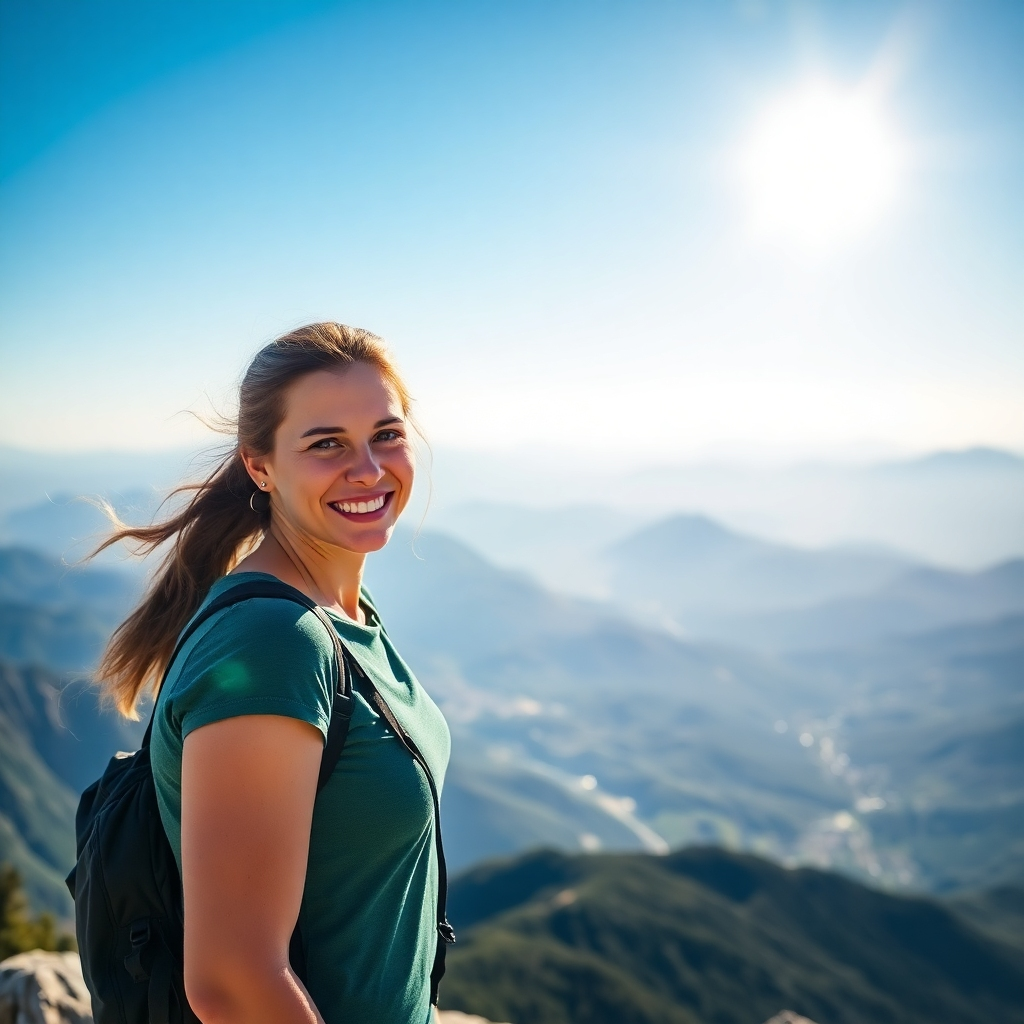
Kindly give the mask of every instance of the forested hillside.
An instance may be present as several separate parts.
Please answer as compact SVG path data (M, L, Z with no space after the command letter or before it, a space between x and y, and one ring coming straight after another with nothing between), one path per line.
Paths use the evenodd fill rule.
M472 869L453 883L449 913L460 941L450 952L444 1005L522 1024L744 1024L766 1020L785 1007L826 1024L1015 1024L1024 1020L1024 950L974 927L969 920L933 900L879 893L840 876L807 869L789 871L760 859L709 848L693 848L662 857L643 855L568 856L546 850Z

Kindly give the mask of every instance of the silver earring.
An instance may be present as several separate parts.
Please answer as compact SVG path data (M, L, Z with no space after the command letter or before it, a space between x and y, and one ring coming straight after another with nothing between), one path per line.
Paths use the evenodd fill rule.
M253 491L250 495L249 504L252 511L257 514L265 513L270 508L270 501L269 492ZM261 504L258 509L255 504L255 498L257 494L261 495Z
M264 488L267 486L266 481L262 481L260 484L261 489L262 488Z

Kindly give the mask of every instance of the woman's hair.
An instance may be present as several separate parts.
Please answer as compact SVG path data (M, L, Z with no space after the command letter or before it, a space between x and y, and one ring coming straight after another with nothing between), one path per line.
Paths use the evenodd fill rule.
M106 694L124 716L137 719L136 704L148 684L155 694L179 634L200 605L213 582L229 571L244 551L257 542L270 525L269 502L253 503L253 495L259 493L240 456L260 456L272 453L276 431L284 417L287 388L298 379L315 371L345 369L358 362L374 365L395 392L407 417L410 411L411 398L382 339L364 330L329 322L316 323L291 331L260 350L251 362L240 384L235 445L204 480L177 488L172 494L192 494L184 508L169 518L143 527L128 527L114 517L115 530L93 554L121 541L135 541L139 554L148 554L169 541L171 545L142 601L111 636L97 671Z

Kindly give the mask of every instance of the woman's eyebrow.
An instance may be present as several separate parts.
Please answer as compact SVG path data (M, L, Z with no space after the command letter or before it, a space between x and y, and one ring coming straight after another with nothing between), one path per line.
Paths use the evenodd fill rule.
M310 428L299 437L304 438L311 436L339 434L347 433L346 428L338 426L319 426ZM375 424L373 429L379 429L384 426L402 422L402 417L394 416L379 421Z
M347 433L344 427L320 426L307 429L299 438L304 438L319 435L325 435L343 433Z

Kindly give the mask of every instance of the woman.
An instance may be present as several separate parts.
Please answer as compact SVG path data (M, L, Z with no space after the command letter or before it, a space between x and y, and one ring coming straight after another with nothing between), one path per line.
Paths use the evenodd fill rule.
M430 782L358 683L344 753L319 796L315 788L333 700L335 646L317 615L288 600L257 598L226 607L200 626L175 658L157 699L150 753L162 820L182 873L185 930L185 987L191 1007L205 1024L323 1022L330 1024L424 1024L430 1017L430 976L435 956L438 873ZM440 789L451 746L446 722L384 633L362 579L366 554L384 547L411 495L414 473L409 396L381 340L364 331L324 322L290 332L256 354L240 386L236 449L196 491L185 510L165 523L142 529L121 528L108 543L132 538L150 550L170 540L172 548L145 600L114 634L99 671L122 712L132 715L142 690L161 674L182 629L201 607L243 582L271 578L293 586L325 610L348 651L417 746ZM306 962L303 984L289 961L289 943L298 921Z

